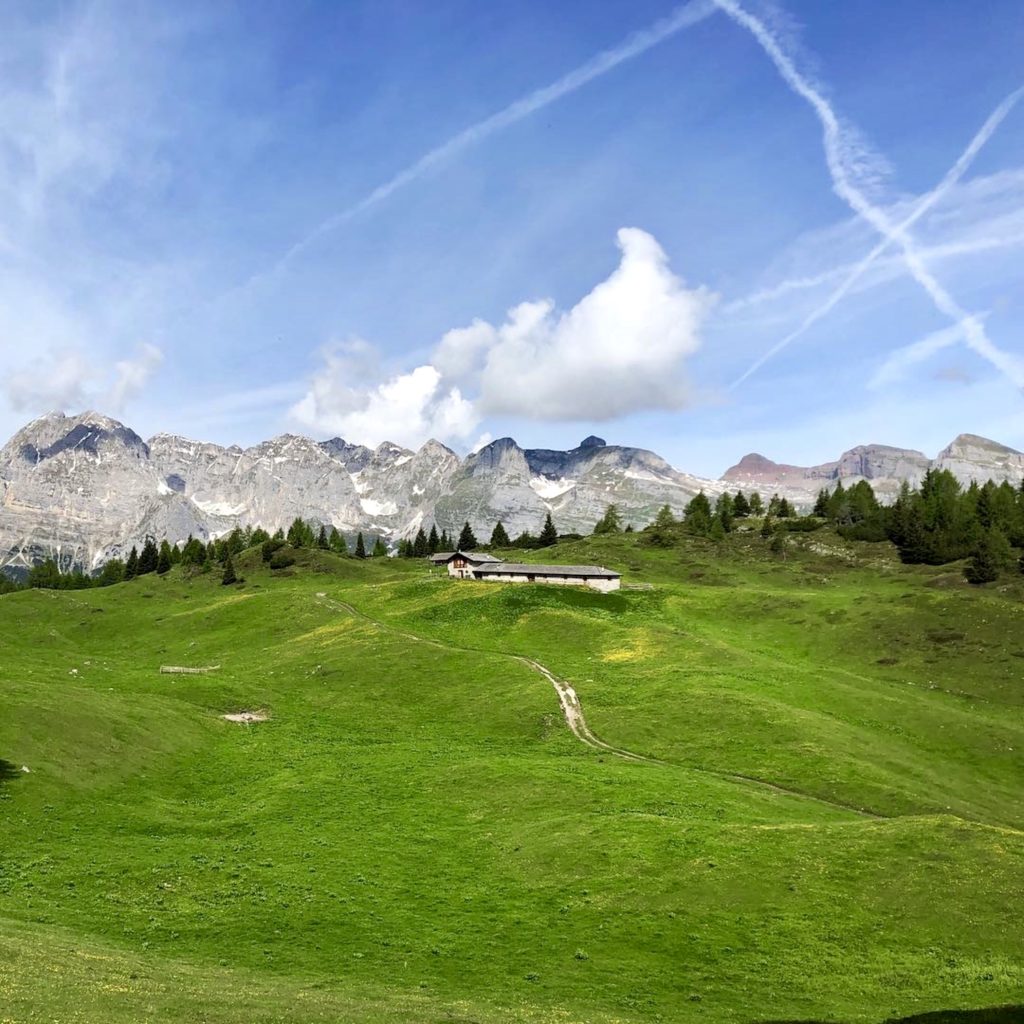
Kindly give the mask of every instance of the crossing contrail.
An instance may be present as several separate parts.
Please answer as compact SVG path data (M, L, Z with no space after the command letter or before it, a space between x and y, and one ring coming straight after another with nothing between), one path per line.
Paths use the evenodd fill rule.
M272 269L271 274L281 271L298 255L320 238L338 228L463 151L555 102L680 32L697 24L715 12L713 0L691 0L645 29L634 32L613 48L601 52L552 83L537 89L495 113L475 123L426 153L353 204L324 220L286 252Z
M1024 388L1024 361L997 348L988 337L982 321L964 310L928 269L907 229L906 223L893 223L885 211L872 203L855 181L847 164L861 165L866 157L851 129L844 127L830 104L816 87L802 74L764 23L733 0L713 0L717 7L754 36L791 90L810 105L822 125L825 158L836 194L882 236L883 242L865 258L870 263L890 244L898 248L911 275L929 296L937 309L960 327L969 347L992 364L1018 387ZM1004 101L991 117L979 134L947 175L960 175L1020 96L1020 89ZM738 379L731 387L739 385L767 358L785 346L779 342L770 353ZM855 269L857 278L867 268L863 260ZM809 323L795 331L793 337L805 330ZM835 302L847 291L849 286L844 286Z

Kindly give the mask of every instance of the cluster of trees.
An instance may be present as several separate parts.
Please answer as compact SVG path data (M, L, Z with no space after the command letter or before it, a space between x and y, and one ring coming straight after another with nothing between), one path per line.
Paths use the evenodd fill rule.
M445 529L439 535L436 526L432 526L429 535L421 526L414 539L399 541L398 552L399 557L418 558L426 557L440 552L456 550L463 551L474 551L481 545L470 524L467 520L454 542ZM498 521L492 530L488 544L489 549L518 548L536 549L551 546L559 540L559 534L549 512L539 534L535 535L525 531L513 540L509 536L502 522Z
M1016 488L1008 483L973 483L966 488L947 470L929 470L917 489L904 484L893 504L881 505L869 482L862 480L847 488L840 481L833 490L821 489L811 511L805 516L798 515L787 499L773 495L766 507L758 494L724 493L713 504L702 491L689 502L679 523L666 505L644 532L646 542L658 546L673 546L683 533L721 539L734 528L736 520L764 516L759 534L777 551L785 551L782 533L815 530L829 523L846 539L864 541L893 541L903 563L938 565L969 558L964 574L971 583L991 582L1013 567L1024 573L1024 553L1016 557L1013 548L1024 548L1024 483ZM612 505L594 532L613 532L617 527L618 517Z

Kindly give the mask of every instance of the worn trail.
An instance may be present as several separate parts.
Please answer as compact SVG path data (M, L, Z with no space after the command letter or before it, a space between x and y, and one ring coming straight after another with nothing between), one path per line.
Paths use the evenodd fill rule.
M321 601L379 628L408 640L426 644L440 649L500 656L520 662L543 676L555 689L567 725L574 736L588 747L636 763L680 767L742 785L755 787L783 795L854 813L867 818L882 819L888 816L849 804L833 801L749 776L670 762L617 747L599 738L587 724L579 698L571 684L557 676L541 663L531 658L514 653L449 643L407 632L372 617L349 603L318 594Z

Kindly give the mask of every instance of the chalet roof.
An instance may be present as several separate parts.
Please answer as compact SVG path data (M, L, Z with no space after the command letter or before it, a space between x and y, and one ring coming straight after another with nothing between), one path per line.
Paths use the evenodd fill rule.
M470 563L477 564L484 564L498 563L502 560L484 552L470 552L456 551L454 552L441 552L429 557L434 564L445 564L450 561L456 556L460 556Z
M620 578L621 574L600 566L584 565L547 565L499 562L495 564L489 563L474 570L475 574L525 575L595 578Z

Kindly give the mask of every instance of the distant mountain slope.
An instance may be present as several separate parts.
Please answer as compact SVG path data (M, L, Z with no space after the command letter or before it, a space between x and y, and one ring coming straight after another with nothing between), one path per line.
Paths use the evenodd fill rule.
M849 484L861 479L868 480L880 497L893 497L904 480L917 485L929 468L950 470L965 485L972 480L1019 483L1024 479L1024 453L976 435L961 434L932 461L919 451L874 444L855 447L843 453L837 461L806 467L776 463L757 453L748 454L723 474L723 480L737 487L778 491L797 501L810 501L821 487L830 487L840 480Z
M433 524L455 533L467 519L483 538L500 519L510 534L538 530L549 511L562 532L589 532L611 502L619 505L625 522L644 526L665 503L678 514L700 489L713 497L728 488L782 493L799 504L807 504L822 486L868 478L883 497L893 495L904 479L916 483L930 466L950 469L960 479L1024 480L1024 454L975 435L961 434L934 461L915 451L876 445L853 448L835 461L811 468L775 463L757 454L747 455L718 482L679 472L653 451L609 444L593 435L572 450L523 449L511 438L498 439L465 459L433 439L414 451L386 442L373 449L336 438L322 442L287 434L243 450L161 433L147 442L124 424L93 411L71 416L53 412L26 425L0 451L0 568L21 572L46 557L91 569L151 535L180 542L190 534L206 539L242 525L286 528L297 515L334 527L351 536L358 531L396 539Z

